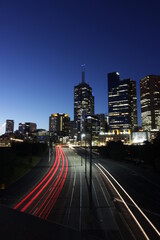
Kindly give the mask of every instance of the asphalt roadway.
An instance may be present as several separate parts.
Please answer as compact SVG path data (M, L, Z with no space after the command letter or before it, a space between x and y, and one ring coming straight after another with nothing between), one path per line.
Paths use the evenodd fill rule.
M160 239L160 175L152 169L151 169L144 165L137 165L133 162L121 161L118 162L113 160L102 158L99 154L93 154L92 165L94 169L96 167L102 177L102 180L107 188L116 208L122 215L124 220L133 234L136 239ZM76 149L82 156L86 156L84 149ZM87 161L89 161L89 152L88 154ZM142 230L139 229L142 228Z
M49 162L47 156L43 159L40 164L24 177L10 187L4 196L4 204L16 209L22 212L45 219L49 222L55 223L60 225L88 235L92 235L98 239L139 239L160 239L158 235L149 223L139 211L132 201L133 198L144 214L154 225L159 232L160 226L160 180L159 176L151 172L147 169L141 168L129 163L112 161L108 159L104 159L97 154L93 154L92 175L92 200L90 194L89 155L82 149L74 149L64 148L63 152L59 151L56 164L56 153L53 148L51 160ZM47 191L38 193L36 188L34 194L33 202L29 196L27 201L31 202L30 204L23 202L21 206L17 205L23 199L32 191L37 187L37 183L43 181L41 185L42 191L47 182ZM55 163L57 167L56 173L52 172L53 178L43 180L48 172L48 175ZM143 233L133 217L127 208L127 205L144 230L147 236ZM131 197L131 200L122 189L121 184L127 192ZM113 177L119 182L116 183ZM37 199L34 198L37 194Z

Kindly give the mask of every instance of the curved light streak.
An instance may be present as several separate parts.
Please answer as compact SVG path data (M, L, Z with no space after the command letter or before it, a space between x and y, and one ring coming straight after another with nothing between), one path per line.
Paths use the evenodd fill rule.
M150 240L150 239L146 233L137 219L128 206L119 192L107 176L100 167L96 164L95 164L96 166L102 173L106 178L110 184L117 194L123 203L130 214L136 223L146 239L149 240Z
M144 213L135 202L131 197L120 184L108 171L109 170L107 170L99 163L98 162L99 166L101 166L109 175L117 184L127 196L132 202L134 205L139 211L150 225L155 231L158 235L159 236L160 236L160 232L158 230L148 218Z
M49 194L48 194L46 199L45 199L40 207L35 213L36 216L40 211L39 217L43 216L42 215L42 214L44 215L45 210L48 206L49 205L51 200L53 199L49 197L51 197L52 196L53 198L52 194L53 196L56 191L56 187L58 184L63 172L64 168L64 159L62 154L62 150L61 149L61 154L63 161L61 169L60 174L59 174L57 179L56 182L55 182L53 187ZM44 205L44 209L43 207ZM42 212L41 210L42 208Z
M58 163L53 173L47 181L43 186L36 194L35 196L34 194L34 196L21 210L21 212L27 211L26 210L33 202L40 194L46 187L50 182L53 178L60 164L60 159L59 157Z
M56 151L56 158L54 163L52 167L48 173L32 191L25 197L17 204L15 205L13 209L15 209L15 210L19 208L33 193L42 185L45 181L52 173L52 172L54 169L57 163L59 155L58 148L57 146Z
M66 179L67 174L68 170L68 161L66 156L63 150L63 154L65 155L66 165L64 176L63 179L62 177L60 182L59 185L60 185L59 189L57 185L57 189L58 188L51 205L50 206L50 207L45 217L46 220L48 216L53 208L55 204L62 189L65 181Z
M32 206L32 207L29 211L30 214L33 213L33 215L46 219L50 213L56 202L61 191L67 176L68 168L68 160L64 152L61 147L62 146L57 146L56 149L56 158L54 163L51 169L48 173L27 196L22 199L18 204L14 206L14 209L17 209L21 207L21 212L25 212L28 208ZM57 172L60 165L60 164L62 158L62 165L61 170L56 179L54 177ZM33 207L33 204L36 199L36 202ZM53 178L54 180L55 181L51 182ZM39 196L41 196L40 198L39 200Z

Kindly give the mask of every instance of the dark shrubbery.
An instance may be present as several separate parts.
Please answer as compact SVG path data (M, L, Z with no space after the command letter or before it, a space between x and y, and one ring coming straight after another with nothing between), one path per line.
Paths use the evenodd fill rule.
M29 143L25 142L23 143L12 143L12 150L13 150L15 154L22 156L35 155L39 156L40 155L47 149L47 144L41 143Z
M143 163L151 166L159 170L160 170L160 134L159 134L152 144L151 143L147 141L143 144L145 145L125 145L120 141L115 142L113 141L109 142L105 147L99 147L98 150L101 155L115 160L120 160L127 159L133 161L131 160L135 160L138 162L143 162Z
M98 148L98 152L104 157L110 158L109 157L109 151L107 147L105 146L100 147Z
M25 143L12 143L12 146L9 148L0 148L0 184L4 182L7 184L17 177L24 174L35 165L37 164L37 163L40 159L42 155L48 147L47 144L37 143L29 143L23 142Z
M103 147L99 147L98 152L99 150L99 152L102 156L110 158L116 160L122 160L124 158L125 154L125 149L123 143L121 141L117 141L117 142L112 141L108 143L107 146Z
M110 158L116 160L123 160L125 153L125 149L123 143L121 141L117 141L117 142L112 141L110 142L109 142L107 146L109 153Z

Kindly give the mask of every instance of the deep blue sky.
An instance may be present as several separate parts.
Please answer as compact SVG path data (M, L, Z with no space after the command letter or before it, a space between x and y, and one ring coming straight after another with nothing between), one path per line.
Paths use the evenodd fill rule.
M17 129L18 123L27 121L36 122L38 127L48 129L49 115L56 112L66 112L73 120L73 114L74 86L78 84L81 80L81 64L86 64L86 80L92 87L95 98L95 113L107 113L107 73L114 71L118 71L121 75L121 79L129 77L137 81L138 102L139 100L139 82L141 78L149 74L160 74L160 1L149 1L133 0L135 1L117 0L112 1L104 0L49 0L0 0L0 112L0 126L7 119L15 119L15 128ZM139 109L139 125L141 124Z

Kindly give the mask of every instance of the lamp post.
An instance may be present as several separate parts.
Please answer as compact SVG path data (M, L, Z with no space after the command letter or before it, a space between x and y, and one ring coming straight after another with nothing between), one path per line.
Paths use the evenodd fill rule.
M92 211L92 120L91 122L90 137L90 207Z
M82 149L83 143L83 139L85 136L85 134L83 132L81 135L81 151ZM82 153L81 155L81 167L82 165Z
M90 136L89 140L90 150L90 156L89 160L90 158L89 165L89 204L90 208L89 206L90 210L90 223L92 226L92 116L87 116L86 123L86 129Z
M51 136L52 138L51 133L52 132L49 132L49 163L52 159L52 141Z
M85 139L85 177L86 175L86 160L87 162L86 155L86 136Z

